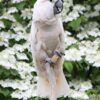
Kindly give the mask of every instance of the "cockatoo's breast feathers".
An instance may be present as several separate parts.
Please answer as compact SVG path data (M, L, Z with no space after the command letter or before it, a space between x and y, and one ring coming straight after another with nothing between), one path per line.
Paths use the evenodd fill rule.
M34 6L33 13L33 20L36 21L45 21L46 19L46 21L53 18L54 16L53 8L53 4L49 1L48 0L44 0L44 1L39 2L41 1L37 2L39 1L37 1Z

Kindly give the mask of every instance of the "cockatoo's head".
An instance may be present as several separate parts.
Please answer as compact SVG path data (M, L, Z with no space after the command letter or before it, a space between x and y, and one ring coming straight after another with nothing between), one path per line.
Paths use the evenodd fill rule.
M34 6L33 15L33 19L36 23L36 21L41 22L45 22L46 23L50 22L51 23L56 20L57 16L56 18L57 14L59 14L62 10L62 4L63 6L62 2L63 4L62 0L37 0L37 1Z
M54 4L54 8L53 6L54 9L53 8L54 11L54 13L55 15L61 13L63 9L63 4L64 0L39 0L37 1L44 2L49 1L53 3Z
M33 18L36 22L36 20L39 21L37 20L42 21L49 20L53 18L54 18L54 13L53 8L54 4L49 0L37 0L37 1L34 6L33 13Z

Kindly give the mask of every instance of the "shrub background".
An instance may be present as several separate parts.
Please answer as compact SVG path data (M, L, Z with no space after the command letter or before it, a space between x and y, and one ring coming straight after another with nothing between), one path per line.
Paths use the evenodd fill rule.
M62 16L62 20L65 31L65 40L66 46L65 57L65 61L63 66L65 75L71 88L71 92L69 96L66 98L61 98L58 100L100 100L100 0L64 0L64 9L61 16ZM41 99L36 96L36 81L38 78L35 71L34 65L32 62L32 55L31 55L29 39L31 25L32 19L32 9L34 4L36 0L0 0L0 100L43 100L45 99Z

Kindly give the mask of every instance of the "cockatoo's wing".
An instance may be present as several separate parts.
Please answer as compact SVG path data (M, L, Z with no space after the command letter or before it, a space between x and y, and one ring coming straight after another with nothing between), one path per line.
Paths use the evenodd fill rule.
M31 31L30 38L31 48L33 60L34 64L35 64L35 53L34 50L35 52L34 48L35 49L34 47L36 42L36 39L37 27L36 27L34 22L32 21Z

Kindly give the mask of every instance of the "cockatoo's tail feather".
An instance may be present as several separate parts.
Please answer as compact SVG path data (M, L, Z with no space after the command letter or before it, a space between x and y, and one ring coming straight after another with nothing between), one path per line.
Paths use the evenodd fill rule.
M63 74L63 72L61 72L57 78L56 76L56 97L58 98L64 96L64 97L68 96L69 92L69 87L68 83L67 83L65 78ZM38 83L37 87L38 86L37 92L38 96L42 98L49 97L50 91L50 85L48 80L42 77L39 77Z

